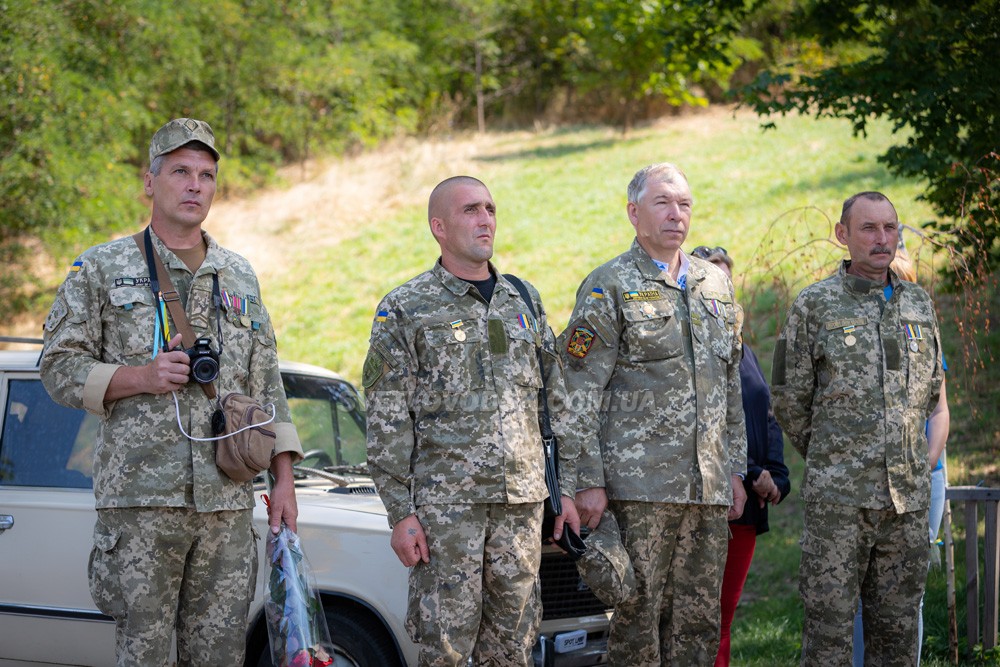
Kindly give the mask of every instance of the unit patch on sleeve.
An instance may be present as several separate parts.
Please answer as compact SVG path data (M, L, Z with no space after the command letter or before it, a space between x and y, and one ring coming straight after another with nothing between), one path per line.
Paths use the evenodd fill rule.
M568 340L567 347L568 354L581 359L585 357L589 351L594 341L595 333L590 329L581 326L575 328Z

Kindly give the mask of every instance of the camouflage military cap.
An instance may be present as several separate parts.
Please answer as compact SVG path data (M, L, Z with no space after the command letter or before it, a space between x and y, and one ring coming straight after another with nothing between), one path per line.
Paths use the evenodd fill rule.
M631 598L636 592L636 580L632 563L622 543L618 524L613 514L609 511L605 511L598 527L585 538L587 548L584 554L576 563L580 576L597 598L606 604L615 606Z
M217 162L221 156L215 147L215 137L212 129L207 122L189 118L176 118L163 125L154 135L149 146L149 157L151 163L157 157L171 152L191 142L197 141L203 144L210 150Z

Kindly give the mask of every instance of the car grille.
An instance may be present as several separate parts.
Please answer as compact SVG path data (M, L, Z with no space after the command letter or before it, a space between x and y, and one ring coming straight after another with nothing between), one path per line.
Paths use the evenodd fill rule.
M600 614L610 609L606 605L596 598L580 577L573 561L562 552L548 552L542 554L540 573L543 610L543 620L550 620L590 615Z
M339 487L334 487L328 490L328 493L354 495L376 495L376 490L374 486L369 484L367 485L354 485Z

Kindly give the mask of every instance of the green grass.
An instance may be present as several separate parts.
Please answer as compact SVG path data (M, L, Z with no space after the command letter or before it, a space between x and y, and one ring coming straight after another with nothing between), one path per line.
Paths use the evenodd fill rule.
M674 119L622 136L612 128L590 127L491 135L475 157L473 174L487 183L499 207L495 262L502 271L518 274L538 286L557 334L567 324L578 284L590 270L626 249L634 233L624 213L626 185L637 168L656 161L673 161L687 173L696 200L688 248L701 244L725 246L736 261L739 297L749 311L748 335L768 372L774 339L790 297L800 287L829 272L843 252L827 241L844 198L861 190L879 190L891 197L903 222L917 228L934 216L918 198L921 184L892 177L875 159L895 139L886 125L875 123L866 139L852 137L847 122L790 117L776 120L778 130L763 133L755 116L718 113ZM280 336L283 356L335 368L356 382L359 378L375 306L388 290L430 267L439 253L426 225L425 201L431 185L452 174L444 164L439 172L418 174L401 162L395 195L406 205L386 206L386 216L366 216L339 244L320 250L305 247L291 265L312 268L292 271L266 289ZM798 493L803 462L789 447L787 455L793 471L793 494L772 512L772 531L761 539L733 630L733 664L767 667L798 664L803 616L797 590L801 509ZM998 305L995 291L978 309L940 294L939 306L952 372L953 438L948 450L953 483L998 483L996 445L1000 437L996 415L998 375L989 362L997 356L998 338L988 324ZM943 573L932 572L926 601L928 666L945 664L947 633ZM962 664L970 664L964 641L964 545L960 529L957 548ZM962 324L977 331L979 348L967 357L968 342L958 335ZM929 263L929 252L911 243L911 251Z
M738 296L748 312L747 334L768 376L773 343L790 297L803 285L830 272L843 251L828 241L844 198L861 190L881 190L893 200L902 222L917 228L934 216L919 200L920 183L892 177L876 159L896 138L884 123L873 123L867 138L852 138L847 122L793 117L775 119L777 131L762 132L757 117L714 109L707 113L668 119L623 137L617 130L597 126L492 134L478 140L471 166L460 169L485 181L499 206L495 262L501 271L519 274L539 288L556 334L566 325L579 283L590 270L628 248L634 233L624 213L626 185L636 170L651 162L672 161L686 171L696 200L687 249L702 244L725 246L735 260ZM404 157L396 160L386 201L373 201L350 222L308 219L308 229L340 241L305 245L282 259L287 269L264 282L264 293L279 336L281 357L333 368L358 384L376 304L387 291L431 266L439 254L426 223L426 198L435 183L456 173L446 139L437 139L432 151L441 157L431 169L417 168ZM952 413L952 436L947 447L950 483L1000 486L997 445L1000 440L1000 371L996 369L1000 343L994 316L1000 306L997 286L961 297L938 292L932 275L924 269L921 280L935 293L949 366L949 396ZM797 589L801 511L799 498L803 461L787 447L793 485L791 497L771 511L771 532L760 539L733 629L733 664L766 667L799 664L802 612ZM925 608L927 636L924 666L944 665L947 639L944 574L931 572ZM955 504L958 602L963 664L974 664L965 647L964 539L960 504ZM907 242L926 266L942 260L924 247ZM240 252L238 234L229 245ZM977 664L1000 664L995 656Z
M733 665L744 667L773 667L799 665L803 610L798 594L799 539L802 527L802 505L799 495L804 461L790 446L786 446L785 458L791 472L793 490L783 503L769 510L770 532L758 538L754 558L732 628L731 652ZM924 611L925 633L922 665L926 667L943 667L951 664L948 658L948 627L945 556L941 549L941 568L931 568L928 577ZM961 503L952 503L955 549L955 581L960 665L1000 665L1000 651L984 656L980 647L970 653L966 643L965 552L965 530ZM980 584L982 588L983 540L979 539ZM979 535L983 535L983 518L980 510Z
M673 161L687 173L696 199L688 248L702 243L725 246L737 262L737 270L749 274L765 263L760 254L776 247L795 247L794 238L830 236L829 219L838 217L843 199L861 189L879 189L891 196L903 221L922 222L932 217L927 206L917 201L919 185L892 177L875 159L891 143L889 128L876 124L867 139L851 138L848 123L797 118L777 119L778 131L762 132L756 117L716 112L701 116L684 117L639 130L626 137L607 127L586 127L535 133L516 133L493 135L474 159L474 174L488 184L499 208L495 261L502 271L516 273L538 286L557 334L567 323L578 284L592 268L626 250L634 234L625 214L625 187L636 169L655 161ZM359 380L375 305L388 290L430 267L439 253L426 225L426 197L433 183L453 174L443 164L439 173L414 176L403 162L398 166L398 198L413 204L386 207L386 217L366 215L343 241L331 247L303 248L288 263L299 268L265 286L285 357L330 366L355 381ZM793 256L780 264L790 270L802 263Z

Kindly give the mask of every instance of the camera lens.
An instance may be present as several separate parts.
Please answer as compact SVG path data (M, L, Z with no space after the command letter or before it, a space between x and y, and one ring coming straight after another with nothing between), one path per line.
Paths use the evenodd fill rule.
M209 338L199 338L191 348L185 351L190 358L190 379L201 384L207 384L214 381L219 374L220 367L218 354L212 348Z
M203 356L195 359L191 365L191 374L193 379L200 384L206 384L214 381L219 373L219 364L215 359L209 356Z

